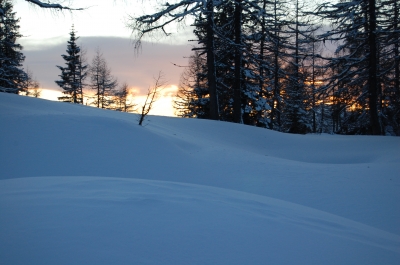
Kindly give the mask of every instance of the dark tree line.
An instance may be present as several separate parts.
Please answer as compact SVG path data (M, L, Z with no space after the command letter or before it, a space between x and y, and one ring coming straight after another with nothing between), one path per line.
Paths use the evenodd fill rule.
M177 0L162 3L156 13L131 18L130 26L136 38L137 49L143 37L157 31L169 36L168 27L171 23L183 23L188 16L194 18L194 32L197 38L197 44L188 69L184 71L176 105L178 114L182 116L215 119L247 124L292 133L324 132L350 134L383 134L400 135L400 32L399 3L395 0L343 0L307 8L305 0L288 1L284 0ZM23 59L22 48L15 41L18 37L18 20L14 18L9 1L2 0L0 9L1 21L0 87L2 91L17 93L22 90L27 77L21 66ZM67 99L82 104L82 87L84 76L77 70L74 75L68 59L74 60L74 48L70 42L66 57L67 67L61 67L60 84L65 90ZM88 69L91 74L91 84L97 91L95 103L98 107L107 107L108 93L116 80L93 78L93 65ZM55 3L33 0L26 1L44 8L73 10L72 8ZM332 44L336 45L334 51L325 48ZM103 64L103 72L106 76L109 69Z
M198 43L189 62L190 66L183 73L176 103L177 114L183 117L209 118L253 125L291 133L327 132L350 134L383 134L400 135L399 78L399 3L394 0L348 0L321 4L316 7L306 6L307 1L263 0L236 0L218 1L183 0L172 3L164 2L157 13L132 18L131 26L139 44L144 35L157 31L168 35L167 27L171 22L183 21L186 16L194 17L194 31ZM335 45L335 51L329 52L328 45Z

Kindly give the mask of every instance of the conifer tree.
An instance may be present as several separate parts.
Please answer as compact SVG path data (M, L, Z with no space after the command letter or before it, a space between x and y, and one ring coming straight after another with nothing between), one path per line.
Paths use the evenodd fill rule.
M62 56L66 63L66 67L57 66L61 71L60 75L61 80L55 81L63 90L64 96L58 99L62 101L83 104L82 83L86 74L85 68L88 66L82 65L81 54L80 56L81 51L79 47L76 42L78 39L75 34L74 26L73 25L70 34L70 40L68 41L67 50L66 49L67 54Z
M15 18L15 12L13 12L13 6L11 1L7 0L0 0L0 92L17 93L22 89L22 83L28 78L22 68L22 64L25 58L21 51L23 46L15 42L22 36L19 32L19 19Z

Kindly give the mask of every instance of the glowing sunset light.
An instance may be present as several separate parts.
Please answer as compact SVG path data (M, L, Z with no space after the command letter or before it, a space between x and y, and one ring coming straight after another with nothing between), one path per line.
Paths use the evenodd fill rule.
M141 14L152 10L153 3L140 1L136 3L118 1L98 0L94 6L92 0L70 1L75 6L91 7L82 11L70 12L54 12L33 6L23 1L15 1L14 10L21 19L20 24L20 31L23 36L18 42L24 47L23 52L25 56L24 69L29 68L43 89L40 98L56 101L62 94L62 90L54 81L59 79L60 71L56 66L66 64L61 55L66 53L69 34L73 25L79 38L77 43L86 53L86 63L90 64L98 47L111 70L111 74L117 79L120 85L124 83L131 87L134 95L134 101L140 104L144 102L148 87L152 85L154 77L162 70L169 86L163 90L159 99L154 104L150 115L174 116L172 104L183 68L173 65L186 65L191 52L192 47L188 40L194 38L191 26L178 29L170 29L173 34L169 38L155 35L156 39L145 39L140 50L134 50L131 37L131 30L126 27L126 18L137 13ZM89 89L85 89L84 93L88 96L95 94ZM83 101L85 105L90 102L87 98ZM89 83L89 78L85 81Z
M58 101L58 97L62 96L63 95L61 91L59 91L48 89L41 88L41 93L39 98L55 101Z
M152 109L148 115L169 116L176 116L175 111L173 107L173 103L174 97L178 88L176 85L169 85L162 91L160 96L154 104ZM131 94L128 100L133 102L131 103L137 104L136 110L134 113L138 112L146 99L146 95L138 95L139 88L130 88ZM41 94L39 98L45 99L47 100L58 101L58 97L63 96L62 92L50 89L41 89ZM90 94L94 95L94 91L85 91L85 96ZM88 104L88 99L86 96L84 99L84 104Z
M152 109L149 114L151 115L168 116L176 116L175 111L173 107L173 103L174 97L178 89L179 88L175 85L169 85L161 91L161 95L160 96L154 104ZM134 103L138 104L137 107L137 111L140 111L140 106L142 106L146 98L146 96L135 96L134 94Z

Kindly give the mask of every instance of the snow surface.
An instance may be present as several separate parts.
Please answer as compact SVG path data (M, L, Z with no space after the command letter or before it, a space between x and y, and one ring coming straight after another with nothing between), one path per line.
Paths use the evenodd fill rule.
M137 115L95 109L88 107L0 93L0 264L226 264L400 264L400 137L316 135L291 135L248 126L214 121L160 117L150 117L145 127L137 126Z

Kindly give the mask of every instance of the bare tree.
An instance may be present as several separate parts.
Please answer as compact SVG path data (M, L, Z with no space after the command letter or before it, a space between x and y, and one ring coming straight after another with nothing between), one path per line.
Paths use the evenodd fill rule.
M109 96L111 96L113 91L117 85L117 80L111 75L111 71L107 64L107 63L99 49L97 49L95 57L93 58L91 66L89 70L91 82L90 87L96 91L96 96L97 98L95 103L98 108L107 108L110 104L109 100Z
M136 110L135 108L137 104L133 104L131 98L130 100L129 96L132 95L127 84L128 83L123 83L119 89L114 93L115 109L115 110L123 112L131 112Z
M37 98L40 97L42 90L40 89L40 85L38 81L33 77L32 71L28 68L27 67L26 74L26 79L22 82L21 87L21 91L19 92L21 95L32 96Z
M151 110L155 102L159 97L160 92L166 87L167 82L164 77L164 75L160 70L157 77L154 77L154 83L153 87L149 88L147 93L145 102L144 103L141 108L141 111L139 121L139 125L143 126L142 125L142 124L145 118Z

